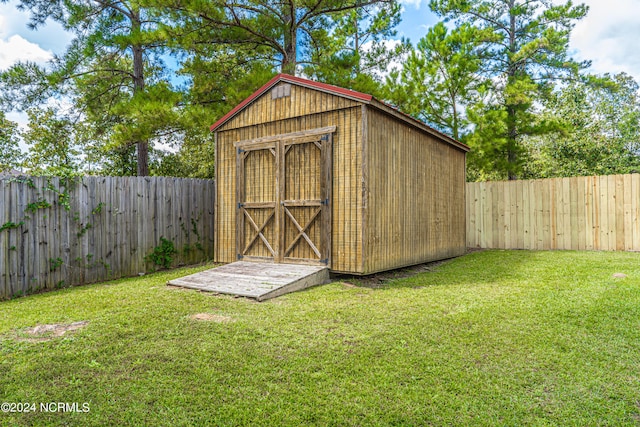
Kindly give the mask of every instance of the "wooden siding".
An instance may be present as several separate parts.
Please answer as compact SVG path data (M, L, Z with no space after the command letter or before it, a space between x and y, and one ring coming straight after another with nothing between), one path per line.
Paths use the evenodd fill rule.
M560 249L583 250L640 251L640 174L598 176L495 182L481 182L467 183L467 243L469 247L489 248L551 250Z
M65 190L65 181L58 178L0 178L0 223L5 229L0 231L0 299L22 294L63 286L78 285L135 275L156 269L152 263L146 261L145 256L150 254L163 237L171 241L178 253L173 256L173 265L196 263L213 257L214 181L156 177L85 177L73 180ZM69 195L66 209L60 198L61 191ZM17 224L17 228L10 228L9 223Z
M360 105L357 101L311 89L291 84L291 95L272 100L271 89L253 101L245 108L217 130L222 132L243 127L282 120L352 107ZM279 83L275 88L288 83Z
M364 220L366 225L364 238L365 254L364 263L359 272L367 274L434 260L457 256L465 253L465 153L460 150L377 110L366 107L364 123L366 138L363 151L365 157Z
M360 273L363 265L362 238L362 159L359 141L362 135L361 119L362 115L360 104L344 98L292 85L291 96L272 100L269 91L216 131L216 152L218 187L216 206L216 260L220 262L233 262L236 258L236 151L233 144L239 141L319 128L327 126L337 126L333 137L333 159L332 172L333 178L331 206L332 229L331 254L333 271ZM304 175L311 176L316 174L310 173ZM293 152L292 156L299 155Z

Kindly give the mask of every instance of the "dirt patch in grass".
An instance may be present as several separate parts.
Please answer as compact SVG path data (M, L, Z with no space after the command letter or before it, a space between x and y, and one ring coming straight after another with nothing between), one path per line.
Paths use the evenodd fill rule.
M340 274L332 275L332 279L339 281L346 287L363 287L375 289L385 287L391 281L411 277L421 273L428 272L436 270L439 266L452 260L452 258L443 260L435 261L383 272L365 276L360 276L344 275ZM467 248L466 253L485 251L485 249L479 248Z
M32 342L42 342L49 341L62 336L68 332L72 332L83 328L88 325L89 321L81 321L65 324L54 324L36 325L36 326L18 331L12 336L10 338L17 341Z
M352 287L381 288L386 286L390 281L414 276L421 273L432 271L442 264L449 260L441 260L412 266L394 270L387 271L365 276L337 275L331 277L334 279L341 282L346 287Z
M210 321L220 323L228 323L233 321L232 317L227 316L210 313L198 313L190 316L190 319L194 320L203 321Z

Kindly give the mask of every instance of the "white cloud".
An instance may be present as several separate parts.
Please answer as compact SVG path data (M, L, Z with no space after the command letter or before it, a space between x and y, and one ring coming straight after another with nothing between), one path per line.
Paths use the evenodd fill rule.
M40 46L25 39L19 35L14 35L5 40L0 40L0 71L8 68L19 61L31 61L39 63L44 63L53 57L52 52L44 50Z
M66 32L60 24L49 20L44 24L39 26L37 30L32 30L28 28L30 12L17 10L18 0L10 0L5 3L0 3L0 41L8 42L11 37L16 35L29 42L40 47L44 51L50 51L56 53L61 53L72 39L72 34ZM4 50L0 50L1 55Z
M400 3L404 5L408 5L412 6L416 9L420 9L422 3L426 3L425 4L429 1L427 0L400 0Z
M625 72L633 76L636 80L640 82L640 56L637 51L638 43L640 36L640 26L638 19L640 15L640 0L582 0L591 8L586 18L577 23L573 31L570 45L575 51L575 58L582 60L592 60L592 72L600 74L607 72L612 73Z

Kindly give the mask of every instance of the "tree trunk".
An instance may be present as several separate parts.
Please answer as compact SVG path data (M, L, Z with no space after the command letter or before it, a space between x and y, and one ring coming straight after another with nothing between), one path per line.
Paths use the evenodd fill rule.
M515 180L518 178L516 173L517 165L517 129L516 118L517 112L512 100L507 97L507 103L506 107L507 113L507 166L508 180ZM517 51L516 38L516 17L514 13L515 1L511 0L510 5L509 49L509 53L507 75L507 85L514 84L517 76L517 64L514 62L513 58Z
M518 178L516 171L518 161L517 154L517 127L515 122L516 114L516 110L514 106L507 106L507 148L508 180L517 180Z
M281 70L284 73L296 75L297 57L297 25L295 13L295 5L292 0L286 4L284 13L287 19L284 37L284 51Z
M145 86L144 77L143 47L139 45L133 45L131 48L133 52L133 76L134 96L138 93L143 91ZM148 141L144 140L135 141L137 152L137 176L149 176L149 166ZM131 18L132 24L132 34L139 34L141 29L141 22L139 12L140 11L134 10Z

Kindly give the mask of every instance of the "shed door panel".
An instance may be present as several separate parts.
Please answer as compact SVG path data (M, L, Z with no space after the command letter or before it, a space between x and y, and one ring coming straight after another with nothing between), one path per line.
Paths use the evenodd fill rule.
M330 223L327 219L330 215L329 196L330 182L329 170L331 157L325 154L330 152L331 144L330 134L324 134L297 140L283 141L284 158L282 162L284 179L283 198L281 202L283 213L283 234L282 238L283 258L285 262L304 262L329 264Z
M331 174L332 128L277 136L251 141L236 142L237 150L237 243L238 258L284 262L330 265L331 229Z
M274 259L277 255L277 245L276 222L277 218L276 151L276 144L269 146L239 151L237 160L238 174L238 199L237 228L238 232L237 245L239 258L249 258Z

